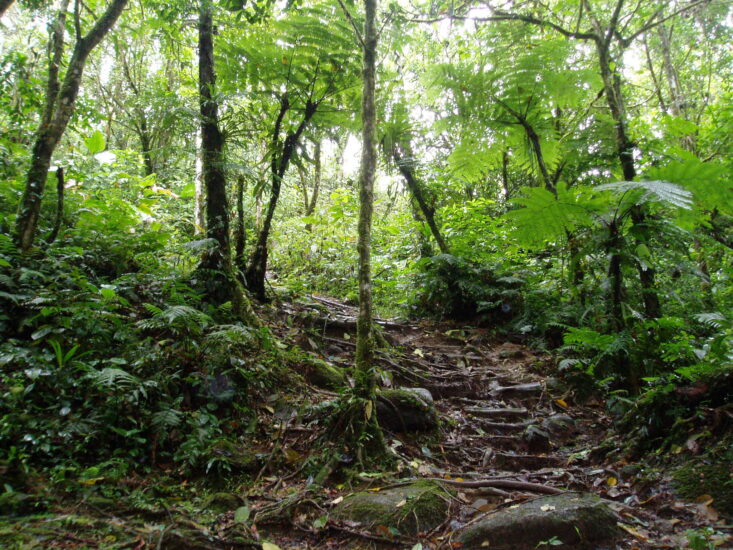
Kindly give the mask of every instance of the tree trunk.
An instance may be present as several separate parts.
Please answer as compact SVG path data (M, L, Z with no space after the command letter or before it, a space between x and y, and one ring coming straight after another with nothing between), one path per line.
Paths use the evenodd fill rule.
M237 201L237 222L235 228L235 258L234 265L237 273L245 269L244 251L246 243L246 238L244 214L244 202L245 180L244 176L240 175L237 181L236 199Z
M357 418L354 425L358 438L360 459L362 463L385 454L385 444L381 430L377 422L375 397L376 381L373 358L374 352L374 339L372 319L371 238L374 193L373 189L377 165L376 131L377 121L375 99L376 77L376 54L378 37L376 23L377 0L365 0L365 16L363 40L362 154L359 178L359 197L360 201L357 250L358 254L359 309L357 324L355 386L354 393L364 404L363 417Z
M201 121L202 165L203 182L206 193L206 236L216 244L204 254L198 267L197 274L204 284L206 298L216 304L231 302L234 310L239 317L249 324L256 326L260 324L232 270L229 231L229 216L223 155L224 139L219 127L218 114L218 103L214 95L216 82L214 66L212 0L201 0L199 11L198 35L199 39L199 100Z
M199 127L196 132L195 143L195 178L194 182L195 186L194 197L194 235L204 233L206 224L205 219L205 192L203 180L202 146L201 137L201 130Z
M612 222L609 228L609 238L607 244L607 252L610 257L608 272L608 277L611 283L611 288L609 298L609 312L611 323L611 327L613 331L619 331L623 329L624 323L622 308L623 292L623 286L620 250L622 240L620 235L619 228L616 222Z
M392 154L394 161L419 207L442 254L450 254L449 249L435 221L434 208L427 201L423 192L421 183L417 178L415 174L414 167L415 159L409 143L404 141L404 143L396 144L392 147Z
M629 137L626 125L626 118L619 76L611 68L611 61L608 46L601 42L596 42L601 74L604 84L604 92L616 129L616 136L617 154L622 168L623 176L626 181L633 181L636 177L636 171L633 156L634 145ZM637 270L639 275L646 318L654 319L661 316L661 306L656 289L655 270L648 266L644 266L637 262ZM631 211L632 224L643 234L645 230L646 215L640 206L634 206ZM637 243L642 245L643 239L637 237Z
M63 167L59 167L56 172L57 182L57 201L56 216L53 228L51 233L46 241L47 245L51 245L56 240L62 224L64 213L64 192L65 184Z
M223 149L224 141L218 124L218 103L214 96L215 88L215 73L214 68L212 7L209 0L201 0L199 16L199 96L201 122L202 152L202 167L203 183L206 193L205 209L206 223L206 236L216 242L216 246L211 248L203 257L200 265L201 269L231 273L231 259L230 254L228 209L223 158Z
M32 246L37 230L42 198L53 153L64 132L73 113L85 65L89 55L113 26L129 0L112 0L103 14L85 36L77 36L64 80L57 90L58 81L54 74L58 75L58 65L55 52L49 68L49 81L47 87L47 97L46 110L36 135L26 184L16 221L15 240L21 250L28 251ZM80 8L78 2L75 9L77 15ZM65 13L62 20L59 15L60 21L65 22ZM55 51L63 51L63 43L60 49Z
M146 117L144 113L140 113L140 118L138 124L138 135L140 140L145 169L145 176L149 176L155 173L155 167L152 155L152 150L151 139Z
M267 244L272 222L279 198L283 178L288 168L293 154L304 131L318 108L318 104L307 100L304 115L297 129L285 138L279 155L274 154L271 163L271 194L264 220L246 274L246 286L260 301L266 300L265 282L269 249ZM284 117L290 106L287 95L283 95L281 102L281 108L275 126L273 134L273 144L276 148L279 142L280 128Z

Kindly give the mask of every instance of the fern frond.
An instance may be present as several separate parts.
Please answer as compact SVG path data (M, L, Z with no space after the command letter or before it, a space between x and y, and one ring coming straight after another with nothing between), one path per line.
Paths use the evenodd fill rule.
M557 190L557 198L545 188L523 188L524 196L513 200L513 204L524 207L506 212L505 217L513 221L515 228L514 235L523 245L531 247L539 247L550 241L561 238L569 231L593 224L592 214L597 210L598 204L590 198L583 196L580 188L569 189L563 184L559 184Z
M150 314L155 315L159 315L162 313L162 309L161 309L154 305L149 303L143 303L143 306Z
M681 209L690 209L692 206L692 193L683 188L678 185L665 181L656 180L654 181L623 181L600 185L594 189L601 191L610 191L616 194L625 194L630 191L634 191L638 192L638 197L633 201L637 204L643 204L649 202L662 202Z
M212 345L220 345L224 344L231 345L231 344L250 345L254 343L256 338L252 330L248 327L241 325L216 325L206 336L206 343Z
M123 369L115 368L106 368L98 372L95 372L90 374L96 384L102 387L113 389L119 389L128 390L140 384L140 380Z
M151 422L154 430L160 434L168 431L180 425L183 419L183 415L181 412L174 409L164 409L153 414Z
M693 316L699 322L717 330L719 329L726 328L732 324L725 316L718 312L712 312L708 313L702 313Z

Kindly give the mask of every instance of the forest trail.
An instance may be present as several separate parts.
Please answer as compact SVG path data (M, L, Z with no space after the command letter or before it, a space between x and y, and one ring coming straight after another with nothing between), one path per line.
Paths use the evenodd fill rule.
M597 548L689 548L684 531L722 524L709 502L683 503L675 498L664 476L655 476L643 464L628 463L620 451L623 439L612 431L612 423L602 403L591 397L580 403L573 392L549 374L550 358L513 342L496 343L488 329L444 323L378 321L391 348L377 353L376 362L393 377L383 377L382 383L392 387L424 388L431 392L440 419L439 436L430 438L400 433L387 433L388 443L409 467L400 475L448 480L457 491L450 508L450 518L438 528L415 539L426 548L459 548L450 532L481 517L556 490L588 492L604 498L617 513L623 538L614 545ZM312 348L335 365L353 365L355 308L329 298L313 296L310 330L303 333L283 324L280 334L284 341L298 333L295 341L305 349ZM405 539L367 535L367 531L341 528L336 521L330 523L336 533L351 532L351 536L318 536L307 542L286 537L279 541L283 548L382 547L375 539L381 538L386 547L404 548ZM490 481L505 480L515 482L513 487L503 489ZM373 490L379 487L378 479L364 484ZM303 309L293 308L288 312L303 317ZM726 541L718 547L733 547L733 538ZM347 493L336 491L332 503Z
M376 353L382 389L416 388L424 400L429 390L439 421L437 430L415 433L398 429L404 419L388 410L397 427L385 430L387 444L399 458L391 471L342 473L353 466L353 458L324 443L324 432L333 413L324 408L339 395L309 382L266 388L250 426L232 422L228 432L233 445L216 450L230 469L202 477L164 463L117 480L96 476L81 482L69 480L75 491L49 499L48 511L34 515L8 516L0 527L0 540L25 541L7 548L226 550L245 548L268 550L314 550L359 549L437 550L485 548L485 544L460 544L461 531L525 506L551 512L556 508L537 499L574 499L577 492L594 494L608 502L612 524L620 536L608 545L585 544L586 549L733 548L730 526L715 512L711 497L687 504L674 497L665 471L651 465L629 463L622 453L623 436L615 434L604 404L592 398L583 401L551 375L551 358L518 344L493 339L490 329L427 321L413 323L378 320L388 344ZM284 351L277 356L308 376L306 352L348 370L353 364L356 309L329 298L315 296L264 307L259 311L276 337L271 343ZM368 525L339 516L340 506L360 495L377 495L384 500L407 484L429 484L428 480L440 480L442 509L434 526L409 533L399 521ZM548 534L541 545L514 545L513 537L521 535L524 525L518 524L503 541L501 549L559 547L560 539ZM692 546L687 531L709 528L711 535ZM421 500L411 495L387 505L391 512ZM322 468L324 460L338 459L340 468ZM328 471L322 486L312 480L323 471ZM39 486L49 483L41 478L35 481Z

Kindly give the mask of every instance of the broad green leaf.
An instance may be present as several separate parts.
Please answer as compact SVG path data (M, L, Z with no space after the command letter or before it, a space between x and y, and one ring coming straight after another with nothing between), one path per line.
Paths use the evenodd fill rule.
M102 152L105 148L106 144L104 135L97 129L91 136L87 137L84 141L87 148L92 155Z
M245 504L245 505L240 507L235 511L234 518L235 522L241 523L245 523L249 519L250 515L250 510L249 506Z

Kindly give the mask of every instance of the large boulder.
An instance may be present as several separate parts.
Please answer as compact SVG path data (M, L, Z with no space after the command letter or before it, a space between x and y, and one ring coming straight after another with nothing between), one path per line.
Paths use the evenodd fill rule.
M419 481L405 486L376 491L359 492L346 497L334 510L332 518L338 521L353 522L369 530L394 528L402 534L413 535L433 529L446 521L450 502L451 494L437 482L427 481Z
M558 495L538 498L510 508L498 511L464 528L458 534L457 539L463 550L489 548L496 550L533 550L543 541L562 541L562 545L555 543L557 548L603 548L602 544L612 542L619 534L617 525L618 517L604 501L593 495L585 493L566 493Z
M416 388L401 388L403 389L384 390L377 392L377 416L380 426L393 432L421 432L430 431L436 428L438 424L437 414L431 396L429 401L426 395L431 395L427 390Z

